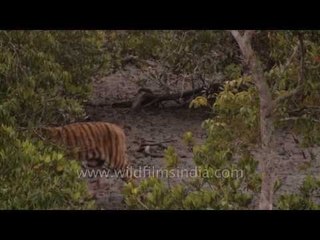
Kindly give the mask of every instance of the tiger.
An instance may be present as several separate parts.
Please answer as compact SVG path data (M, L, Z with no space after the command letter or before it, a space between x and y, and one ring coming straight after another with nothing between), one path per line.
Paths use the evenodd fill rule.
M53 143L66 148L67 152L84 165L92 167L99 165L103 165L114 170L125 170L129 165L126 143L126 137L122 128L114 124L106 122L78 122L56 127L45 127L41 129L42 134ZM122 180L127 181L130 179L125 177Z

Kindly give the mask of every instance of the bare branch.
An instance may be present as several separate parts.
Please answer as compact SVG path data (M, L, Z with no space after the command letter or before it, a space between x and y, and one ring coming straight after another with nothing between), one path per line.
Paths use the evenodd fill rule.
M149 209L139 198L138 196L136 199L138 202L144 209L149 210Z
M303 38L303 34L300 33L298 36L299 41L300 55L300 63L299 80L298 78L299 86L302 82L303 84L305 72L305 50Z
M297 94L298 93L302 90L302 86L301 85L292 90L287 92L287 93L281 96L280 96L274 100L273 101L273 106L276 106L277 105L282 101Z
M285 117L287 118L283 118L278 121L282 121L280 122L285 121L289 121L304 120L309 120L313 122L320 123L320 120L312 118L302 117Z
M238 41L238 39L240 39L242 37L239 31L237 30L230 30L230 31L234 38Z
M242 36L239 31L235 30L232 30L230 31L233 36L238 44L239 47L242 54L246 60L245 59L245 64L249 64L249 62L256 62L251 60L250 58L255 54L253 54L253 50L251 46L251 39L255 31L250 30L246 30Z
M244 58L249 67L252 72L252 76L253 78L259 94L260 112L260 131L262 147L265 153L265 158L260 162L262 171L262 175L261 192L259 203L259 209L268 210L272 210L273 195L274 183L274 175L273 171L274 167L274 159L275 157L273 149L274 141L274 125L272 116L273 104L271 93L269 86L264 76L263 69L260 62L253 49L251 43L251 38L255 32L250 30L246 32L241 36L238 31L232 30L231 33L237 42Z
M293 59L298 51L298 47L299 47L298 45L294 47L292 55L288 58L285 64L282 68L281 71L284 72L288 67L291 63Z
M159 146L160 144L160 146L164 143L176 142L178 140L174 139L170 139L172 140L168 140L155 143L143 143L142 142L141 147L150 146Z
M246 30L242 36L238 30L232 30L230 31L231 33L238 43L241 42L242 42L241 44L243 44L243 42L249 42L250 42L252 38L255 33L255 30Z
M162 158L165 156L162 154L153 154L146 151L144 151L144 154L147 156L149 156L153 158Z
M282 101L299 93L302 89L302 84L304 80L305 70L305 49L303 39L303 35L301 34L298 35L299 40L298 41L298 45L295 47L293 52L289 59L287 60L286 64L282 69L282 71L284 71L292 61L297 52L298 48L300 49L300 66L298 82L298 86L294 89L279 97L273 101L274 105L275 106L281 102Z

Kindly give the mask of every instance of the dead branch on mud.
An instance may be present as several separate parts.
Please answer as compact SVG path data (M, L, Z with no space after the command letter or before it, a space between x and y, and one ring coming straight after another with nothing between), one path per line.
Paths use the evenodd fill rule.
M137 95L134 100L121 102L116 103L112 104L112 107L127 108L131 107L132 110L137 111L144 107L157 106L164 101L176 101L181 100L186 101L190 100L191 97L195 97L200 95L205 92L207 94L216 94L223 90L223 85L219 83L214 83L207 87L200 87L196 89L190 90L185 91L181 93L167 94L154 94L150 89L142 88L139 90Z

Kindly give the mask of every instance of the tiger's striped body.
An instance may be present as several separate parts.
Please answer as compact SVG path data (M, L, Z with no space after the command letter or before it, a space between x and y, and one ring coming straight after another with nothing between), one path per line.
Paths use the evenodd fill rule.
M78 160L82 162L86 162L89 164L95 162L103 162L108 167L112 169L123 170L128 166L128 161L126 153L126 141L124 132L121 128L114 124L103 122L82 122L78 123L74 123L59 127L50 127L44 129L45 133L55 143L66 147L68 151Z

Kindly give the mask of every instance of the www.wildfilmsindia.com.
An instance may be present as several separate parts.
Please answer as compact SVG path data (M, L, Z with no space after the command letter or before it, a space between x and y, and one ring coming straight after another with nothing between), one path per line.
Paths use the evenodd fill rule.
M194 178L198 177L207 178L216 178L220 179L231 178L244 178L244 171L241 169L217 169L212 173L206 170L199 170L197 167L193 169L156 169L153 167L144 166L137 169L128 168L124 170L99 169L87 169L79 171L79 178L130 178L134 177L135 178L144 178L148 177L163 178Z

